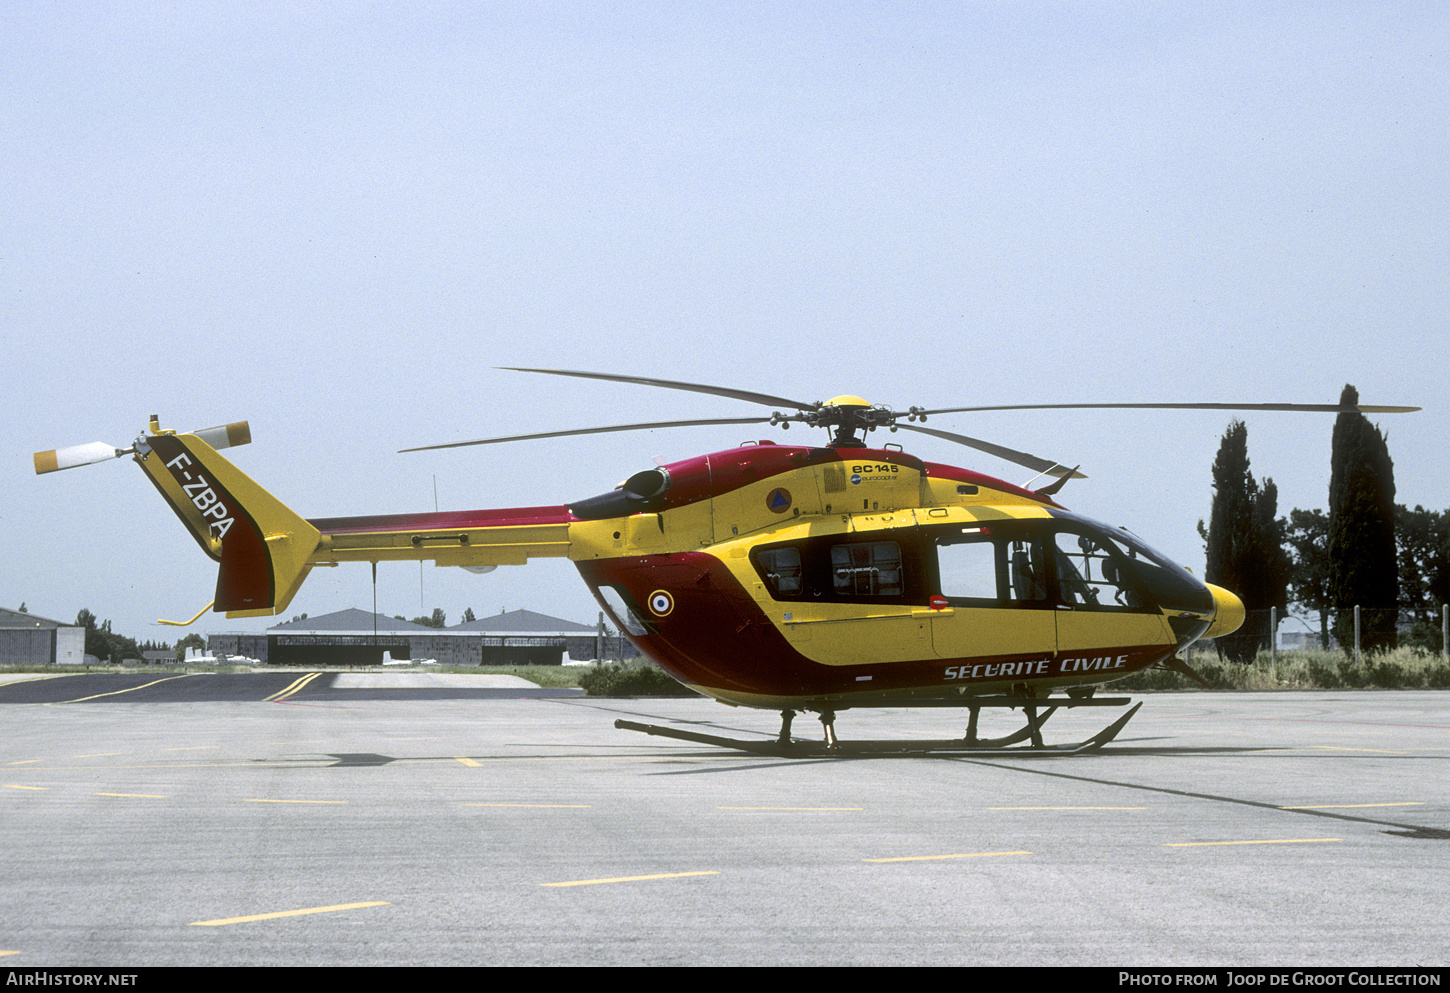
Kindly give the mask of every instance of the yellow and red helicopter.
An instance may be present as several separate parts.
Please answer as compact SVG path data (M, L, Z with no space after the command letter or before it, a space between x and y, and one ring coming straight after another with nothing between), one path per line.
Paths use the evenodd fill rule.
M964 739L948 742L859 742L854 750L974 750L1019 744L1042 749L1041 724L1060 707L1123 706L1128 699L1094 697L1098 686L1157 665L1198 678L1175 654L1199 638L1229 634L1243 622L1244 606L1234 593L1203 582L1129 532L1073 514L1054 500L1065 481L1083 474L1049 460L922 424L928 417L982 411L1104 408L1404 412L1416 407L1190 403L1037 404L894 410L848 395L812 403L742 390L650 378L546 369L511 369L705 393L777 408L769 416L629 424L421 446L410 451L679 426L801 423L831 432L824 446L786 446L766 440L637 472L611 491L566 505L303 520L217 451L251 441L245 422L187 434L162 429L155 417L129 450L99 442L35 454L38 474L131 454L219 570L213 609L235 618L283 613L313 566L405 559L483 569L546 557L568 557L612 620L641 652L686 686L726 704L778 710L783 724L775 740L749 741L622 721L616 727L758 752L852 751L834 735L836 712L858 707L964 707L971 715ZM880 428L924 433L993 455L1057 480L1035 491L962 468L920 460L895 445L870 447L863 436ZM1026 726L1000 739L977 737L982 707L1022 708ZM790 721L799 712L817 713L824 727L824 742L794 740ZM1093 750L1115 737L1141 703L1096 736L1062 750Z

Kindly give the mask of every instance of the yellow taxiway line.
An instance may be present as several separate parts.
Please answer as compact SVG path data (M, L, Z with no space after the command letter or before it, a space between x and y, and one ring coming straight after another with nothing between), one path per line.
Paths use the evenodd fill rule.
M29 682L72 677L82 675L82 673L60 673L56 674L32 676L0 682L0 687Z
M296 680L281 691L264 698L263 702L282 702L297 694L311 682L322 674L321 672L312 672Z
M172 680L186 678L191 674L183 674L178 676L165 677L142 685L120 690L97 694L72 700L60 701L55 701L55 703L63 704L89 701L115 695L120 695L132 692Z
M167 795L136 794L99 792L92 795L101 796L115 797L136 798L171 798Z
M389 905L388 901L372 901L275 912L198 922L193 922L188 926L218 926L296 916L333 912L369 907Z
M719 871L695 871L691 872L671 873L594 879L546 883L538 884L547 887L569 887L612 883L642 881L719 874Z

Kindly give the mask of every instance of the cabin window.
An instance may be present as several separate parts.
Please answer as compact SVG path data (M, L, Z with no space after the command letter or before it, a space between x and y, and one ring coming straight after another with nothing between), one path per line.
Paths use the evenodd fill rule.
M758 568L772 594L778 598L782 596L791 597L798 596L802 591L802 573L800 552L798 548L790 547L761 550L757 555Z
M819 536L785 544L754 549L749 557L763 585L773 599L787 601L899 603L916 603L912 596L918 596L923 606L928 581L923 574L924 560L920 546L901 541L856 541L834 536Z
M901 548L896 542L871 542L834 545L831 549L831 564L834 594L852 596L892 597L900 596L903 590Z
M1042 540L1036 535L1022 533L1022 528L980 525L938 534L936 543L939 592L953 602L973 601L980 605L1046 605L1049 596L1047 567Z
M941 594L951 599L963 599L1000 601L999 590L998 543L980 535L974 540L943 539L938 546L937 553Z

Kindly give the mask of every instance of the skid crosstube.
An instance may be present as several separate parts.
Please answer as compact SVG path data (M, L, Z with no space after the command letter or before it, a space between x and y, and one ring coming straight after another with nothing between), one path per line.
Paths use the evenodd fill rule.
M977 740L973 738L929 740L886 740L840 741L829 735L827 741L737 739L616 719L615 728L758 754L785 757L820 756L959 754L1080 754L1097 750L1113 740L1142 706L1141 701L1106 728L1084 741L1058 745L1043 745L1040 736L1040 727L1059 706L1109 706L1127 704L1128 698L1084 700L1058 698L996 702L972 705L974 731L977 706L1027 706L1031 709L1026 727L1001 739ZM1033 744L1019 748L1007 747L1030 738ZM1038 716L1033 712L1040 707L1047 707L1046 713ZM924 703L916 705L938 706L947 704Z

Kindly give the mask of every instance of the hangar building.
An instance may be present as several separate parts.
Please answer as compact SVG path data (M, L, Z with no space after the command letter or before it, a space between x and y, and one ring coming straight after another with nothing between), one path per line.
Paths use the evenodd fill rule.
M49 619L25 612L0 608L0 665L84 664L85 628Z
M599 628L520 609L443 628L435 628L354 608L316 617L308 617L273 626L263 634L214 634L208 638L208 649L212 654L241 655L276 665L380 665L384 651L394 659L429 659L445 665L560 665L566 651L575 660L594 659ZM606 654L618 648L618 637L606 639ZM628 654L635 654L632 646L624 642Z

